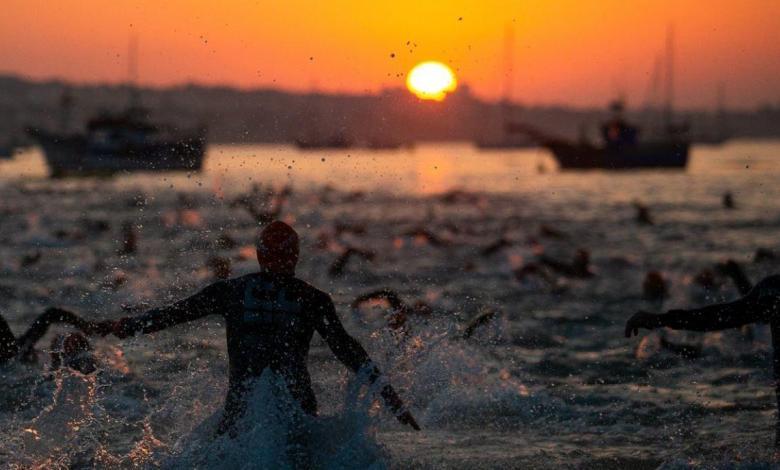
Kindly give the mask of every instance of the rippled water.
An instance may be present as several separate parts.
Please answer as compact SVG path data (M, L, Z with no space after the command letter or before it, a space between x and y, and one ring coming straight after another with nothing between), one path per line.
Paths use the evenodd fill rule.
M206 261L214 254L231 259L234 276L255 270L251 247L256 225L247 212L230 203L256 183L295 189L281 217L296 226L303 238L300 276L332 294L348 330L359 338L397 386L425 429L419 433L408 432L373 404L317 338L310 362L323 418L315 422L274 418L269 391L274 378L264 378L247 422L252 432L242 442L211 440L210 428L222 404L226 378L224 330L215 317L146 337L93 340L103 369L90 377L63 370L49 375L45 353L38 365L10 364L0 369L0 465L203 467L221 459L260 468L290 458L283 438L295 425L306 428L308 455L321 467L550 467L559 465L633 467L751 464L769 465L775 415L768 332L761 326L751 344L733 332L703 335L669 334L669 339L703 344L702 357L693 361L653 349L657 336L648 334L642 359L634 357L639 340L622 337L624 320L637 309L684 307L737 297L736 289L723 279L718 290L706 292L693 282L694 274L729 257L742 262L753 281L779 270L780 261L751 262L758 246L780 251L780 143L742 141L720 147L697 147L687 172L559 173L544 150L479 153L465 145L422 146L411 152L299 152L285 147L212 146L203 174L128 175L106 180L47 180L40 155L34 150L0 166L0 310L18 335L46 305L64 306L94 319L123 316L120 305L158 305L190 293L214 279ZM382 286L396 289L408 303L423 299L435 309L431 318L413 318L409 337L401 341L384 327L383 309L350 309L354 297ZM590 249L596 277L584 280L558 279L554 287L534 278L520 284L511 272L541 252L566 260L579 248ZM648 270L662 270L672 286L663 306L643 300L641 283ZM345 244L377 251L374 261L352 260L341 277L331 277L327 270ZM467 322L488 308L502 313L468 340L459 339ZM124 222L132 222L138 235L138 253L118 255ZM656 224L645 227L634 222L634 199L649 205ZM513 245L486 257L480 251L504 235ZM408 233L425 228L447 242L440 246ZM365 232L333 236L335 224L364 226ZM726 190L735 194L736 210L722 209L721 196ZM556 239L539 231L543 224L564 234ZM456 188L469 192L446 200L441 194ZM237 242L233 248L216 242L225 234ZM48 338L37 345L46 352Z

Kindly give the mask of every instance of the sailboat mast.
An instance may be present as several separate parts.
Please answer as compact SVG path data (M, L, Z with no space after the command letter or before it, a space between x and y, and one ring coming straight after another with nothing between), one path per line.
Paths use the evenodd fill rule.
M514 77L514 30L512 26L508 24L505 29L504 48L504 70L503 96L503 100L506 104L511 103Z
M514 29L511 24L507 24L505 28L504 41L504 59L503 57L504 77L501 105L502 123L503 133L506 140L508 134L507 125L511 119L512 95L512 91L514 79Z
M129 104L130 108L136 108L140 107L140 94L137 86L138 76L138 35L132 34L129 39L128 48L128 75L129 97Z
M674 26L670 24L667 30L666 45L666 86L665 93L666 97L665 110L666 127L670 129L673 123L674 88Z

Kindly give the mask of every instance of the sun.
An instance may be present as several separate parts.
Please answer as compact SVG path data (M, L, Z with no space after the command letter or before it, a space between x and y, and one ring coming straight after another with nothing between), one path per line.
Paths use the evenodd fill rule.
M427 61L417 64L409 73L406 81L408 89L420 99L429 100L442 101L448 92L453 92L457 86L457 82L453 72L448 66L440 62L434 61Z

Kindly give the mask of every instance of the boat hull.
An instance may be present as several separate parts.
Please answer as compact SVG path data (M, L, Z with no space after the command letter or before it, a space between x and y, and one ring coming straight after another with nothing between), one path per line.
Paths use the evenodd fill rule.
M608 149L582 144L574 144L562 142L549 142L544 145L552 152L561 169L594 169L621 170L671 168L685 168L688 162L689 148L689 142L671 142L645 143L622 149Z
M83 136L64 136L38 131L33 135L42 148L52 177L103 175L109 175L120 172L149 171L199 171L202 167L205 150L205 142L201 136L194 136L167 142L161 142L136 146L126 146L120 149L105 149L90 147Z

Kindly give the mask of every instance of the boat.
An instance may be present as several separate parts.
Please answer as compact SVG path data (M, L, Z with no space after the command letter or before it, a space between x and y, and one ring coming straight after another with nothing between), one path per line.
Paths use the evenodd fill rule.
M135 36L130 41L129 60L129 104L121 111L112 113L106 112L98 115L87 122L86 131L72 133L70 128L73 99L68 89L64 90L60 103L60 128L58 132L33 127L27 129L27 133L41 146L52 177L110 175L120 172L151 171L199 171L202 167L206 144L206 127L183 131L156 123L151 120L149 111L140 104L140 94L135 84L137 77L137 42Z
M561 169L595 169L618 170L662 168L685 168L688 162L690 142L687 136L687 125L668 125L663 135L643 141L639 139L640 129L627 123L622 117L623 105L619 100L611 105L614 116L601 127L602 144L595 144L583 139L576 141L553 137L530 126L515 123L510 126L511 131L527 135L552 152Z
M561 141L549 141L544 144L553 154L561 169L609 169L614 170L662 168L685 168L688 162L689 146L688 141L667 141L649 142L619 147L603 147L586 144Z
M648 132L647 138L643 136L640 128L627 122L623 116L624 104L620 98L611 104L612 117L601 126L601 144L593 144L582 136L578 142L554 137L524 124L512 123L509 127L510 131L524 134L536 140L551 151L561 169L592 169L621 170L671 168L686 168L689 157L690 140L688 123L676 122L673 115L673 30L670 26L667 34L666 71L666 104L663 122L654 132Z
M302 137L295 139L295 145L301 150L341 149L345 149L353 147L353 142L344 133L338 133L326 138L313 134L306 137Z
M202 167L206 143L204 127L186 132L176 132L152 122L147 111L139 107L132 107L114 114L106 113L89 120L85 133L65 133L33 128L28 129L28 134L41 146L52 177L109 175L120 172L145 171L199 171Z

